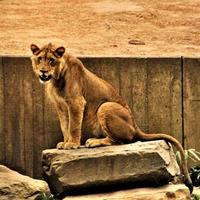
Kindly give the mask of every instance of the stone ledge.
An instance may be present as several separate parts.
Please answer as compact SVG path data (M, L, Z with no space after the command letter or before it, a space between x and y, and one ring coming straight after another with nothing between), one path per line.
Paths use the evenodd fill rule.
M62 200L111 200L162 200L169 200L173 199L180 200L189 200L191 199L189 191L187 187L182 184L180 184L174 185L170 184L157 188L141 188L126 190L119 191L107 193L95 194L86 195L72 196L68 196Z
M156 186L167 183L180 173L173 151L164 141L160 140L161 141L142 142L138 142L130 144L105 147L100 147L91 149L85 148L81 148L77 150L60 150L54 149L44 150L42 154L42 161L44 178L49 183L51 190L55 193L69 192L69 191L94 187L95 188L100 188L109 186L126 185L133 187L137 185L149 185Z

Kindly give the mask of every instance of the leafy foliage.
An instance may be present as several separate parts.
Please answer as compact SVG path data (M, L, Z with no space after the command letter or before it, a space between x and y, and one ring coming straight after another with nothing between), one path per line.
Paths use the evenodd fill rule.
M193 185L196 186L200 186L200 166L198 166L190 168L190 176L192 180ZM187 161L191 160L195 162L200 161L200 152L199 152L194 149L187 149L189 150L185 150L185 157ZM176 153L177 158L180 163L182 162L180 153L178 150ZM200 198L199 197L195 197L195 198L199 198L198 200L200 200Z
M54 196L52 195L54 194L48 193L43 193L45 192L41 193L37 199L40 200L55 200Z
M190 170L190 175L194 186L200 186L200 166L195 166L197 167L192 167Z
M187 149L189 150L185 150L185 154L186 160L189 160L190 159L195 162L200 161L200 152L199 152L194 149ZM178 150L176 153L177 158L180 163L182 162L180 153Z
M200 200L200 194L193 194L192 196L192 200Z

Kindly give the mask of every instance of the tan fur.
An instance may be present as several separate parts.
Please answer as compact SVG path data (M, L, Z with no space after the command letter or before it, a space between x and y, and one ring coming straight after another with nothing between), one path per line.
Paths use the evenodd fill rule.
M188 173L186 160L184 156L184 151L180 143L174 138L165 134L146 134L139 129L133 119L132 114L127 104L110 84L98 77L85 68L80 60L64 52L65 48L55 48L53 45L49 44L40 49L36 45L32 45L31 49L33 53L32 60L33 69L37 76L42 76L41 70L45 71L46 77L52 77L51 79L45 82L46 89L49 96L54 104L58 114L63 135L64 141L57 144L57 148L64 149L78 148L81 144L85 144L88 147L93 147L132 142L140 140L153 140L164 139L175 145L181 153L183 162L183 170L187 183L191 189L191 181ZM57 61L55 65L51 67L49 60L51 57ZM41 61L37 61L39 57L43 57Z

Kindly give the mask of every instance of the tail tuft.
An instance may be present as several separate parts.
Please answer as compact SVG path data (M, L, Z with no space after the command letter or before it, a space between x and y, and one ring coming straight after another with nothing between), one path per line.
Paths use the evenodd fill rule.
M189 188L190 192L191 195L193 191L193 186L192 182L187 179L184 181L184 182L187 187Z

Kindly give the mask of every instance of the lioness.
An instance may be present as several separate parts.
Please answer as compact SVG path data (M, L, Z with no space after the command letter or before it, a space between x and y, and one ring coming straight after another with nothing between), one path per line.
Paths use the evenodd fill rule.
M45 83L45 87L57 111L59 118L62 132L64 137L64 141L57 144L58 149L77 149L82 143L87 147L105 146L109 145L129 142L155 140L163 139L175 145L181 153L183 170L185 177L185 183L192 193L193 188L187 167L187 162L184 155L184 151L180 143L174 138L165 134L146 134L138 128L134 120L130 110L127 104L111 85L94 74L84 67L81 61L65 52L65 47L54 47L51 43L41 48L33 44L31 46L31 50L33 54L32 58L32 63L33 69L36 75L42 83Z

